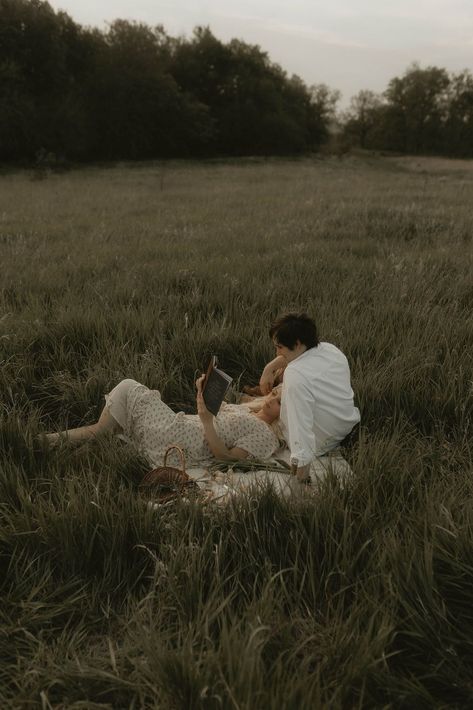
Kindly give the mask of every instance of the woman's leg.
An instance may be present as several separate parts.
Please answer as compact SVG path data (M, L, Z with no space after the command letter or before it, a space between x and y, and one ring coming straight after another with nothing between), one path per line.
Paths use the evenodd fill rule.
M109 432L117 431L121 428L117 422L110 413L109 408L105 406L98 420L95 424L84 426L78 428L47 434L43 437L49 447L53 447L63 440L74 443L80 443L97 437Z

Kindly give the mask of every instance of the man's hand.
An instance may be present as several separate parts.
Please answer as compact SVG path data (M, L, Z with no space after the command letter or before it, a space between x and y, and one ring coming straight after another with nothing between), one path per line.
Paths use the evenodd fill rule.
M287 364L285 360L282 356L278 356L264 367L259 383L263 395L266 395L270 393L274 385L275 379L281 369Z
M202 387L205 377L205 373L198 378L196 382L197 394L196 396L197 412L201 421L205 425L213 422L213 417L212 413L208 410L205 404L202 392Z
M295 463L291 469L291 473L295 476L300 483L306 484L310 484L311 480L310 473L310 463L302 467L298 467Z
M270 369L269 370L267 365L264 369L259 382L262 394L266 395L270 393L273 387L275 377L275 373Z
M297 469L296 474L296 476L300 483L306 484L310 484L311 482L310 471L310 464L309 464L305 466Z

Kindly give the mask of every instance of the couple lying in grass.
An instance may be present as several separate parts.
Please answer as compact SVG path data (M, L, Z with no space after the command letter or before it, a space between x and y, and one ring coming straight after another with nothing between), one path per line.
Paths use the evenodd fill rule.
M285 441L290 451L292 469L301 481L309 478L311 462L337 447L359 421L359 411L354 405L348 362L343 353L333 345L319 341L315 322L304 313L288 313L275 320L269 330L277 355L263 370L259 386L261 396L238 405L223 404L216 418L206 408L202 393L203 375L196 381L197 415L176 413L163 402L159 393L131 379L122 380L105 398L106 404L97 422L89 426L45 435L47 445L54 446L62 438L79 443L113 430L133 444L154 467L160 465L169 444L176 444L184 451L188 462L197 463L213 458L226 460L269 459ZM283 376L282 384L274 387L277 376Z

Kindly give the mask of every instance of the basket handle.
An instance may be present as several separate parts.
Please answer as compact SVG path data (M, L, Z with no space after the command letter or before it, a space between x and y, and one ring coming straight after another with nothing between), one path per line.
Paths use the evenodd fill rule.
M183 450L178 446L176 445L170 445L165 452L163 466L167 466L167 459L168 455L173 449L177 450L178 453L180 458L182 470L185 474L185 458Z

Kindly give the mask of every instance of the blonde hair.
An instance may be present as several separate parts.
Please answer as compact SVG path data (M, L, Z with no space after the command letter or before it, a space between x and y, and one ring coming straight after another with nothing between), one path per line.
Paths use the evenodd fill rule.
M251 398L251 400L247 402L242 403L242 405L247 406L251 411L256 413L260 411L263 407L264 403L269 395L262 396L256 397ZM271 389L271 394L277 392L280 396L282 391L282 384L280 384Z
M260 411L264 405L264 403L269 395L266 395L253 398L247 402L241 403L241 406L246 406L251 412L256 413ZM281 446L286 444L280 423L280 419L278 418L269 425L278 439ZM282 384L280 384L271 389L271 394L276 392L281 396L282 388Z

